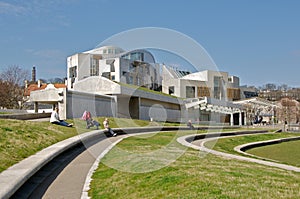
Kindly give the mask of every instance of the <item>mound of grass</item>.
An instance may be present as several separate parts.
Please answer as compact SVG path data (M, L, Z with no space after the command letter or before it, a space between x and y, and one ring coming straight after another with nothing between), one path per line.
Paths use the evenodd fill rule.
M225 138L221 138L216 141L210 141L205 143L205 146L209 148L213 148L215 150L225 152L229 152L229 153L241 155L241 154L235 151L234 147L244 144L254 142L270 140L275 139L291 137L298 136L300 135L296 133L270 133L268 134L263 134L249 135Z
M0 119L0 172L6 169L10 166L35 153L57 142L68 138L77 135L77 132L75 128L69 128L56 125L53 125L48 122L34 122L15 120Z
M285 142L278 144L274 144L255 148L248 150L247 149L247 153L253 154L257 156L266 158L279 161L286 164L293 165L299 167L300 165L300 140L296 140L298 141L293 141Z
M89 195L93 198L215 198L300 198L300 174L262 165L224 158L201 152L191 149L183 149L172 141L177 137L185 134L176 132L162 132L143 137L131 137L124 140L111 150L105 157L94 174ZM126 164L126 160L134 154L143 154L135 159L136 164L146 168L146 163L154 162L152 156L146 156L151 153L158 154L160 149L168 149L170 154L177 153L179 149L185 151L176 159L158 170L148 171L139 173L122 171L122 169L114 169L112 163L121 165ZM121 149L129 153L122 159L116 152Z
M1 172L9 167L25 158L26 158L47 147L58 142L71 137L89 131L94 130L96 128L86 129L86 125L85 121L78 119L71 120L67 120L67 122L72 122L75 124L74 128L70 128L57 125L50 124L49 122L35 122L16 120L4 119L0 119L0 172ZM126 119L122 118L110 118L110 125L112 128L123 127L132 127L145 126L149 125L149 121L133 120ZM104 118L103 117L99 118L94 118L102 124Z

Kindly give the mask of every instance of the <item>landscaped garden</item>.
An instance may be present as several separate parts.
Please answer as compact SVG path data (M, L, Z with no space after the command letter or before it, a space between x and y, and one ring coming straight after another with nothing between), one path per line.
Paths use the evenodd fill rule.
M198 131L154 132L153 134L141 135L127 138L118 144L104 157L94 175L89 194L92 198L300 198L300 174L295 172L238 160L225 158L209 154L185 147L176 142L177 137L195 133L199 134L208 132L203 130ZM78 134L93 130L85 128L85 122L78 119L67 122L73 122L76 128L69 128L51 124L47 122L34 122L14 120L0 120L0 172L23 159L50 145ZM268 134L251 135L219 139L212 149L237 154L233 149L235 146L251 142L297 136L297 133L272 133ZM163 125L157 122L151 124L147 121L136 121L110 118L112 128L123 127L158 125ZM280 148L297 150L298 140L294 143L287 142ZM276 152L273 148L266 153ZM104 118L94 118L102 122ZM152 154L160 154L152 159Z
M92 188L89 193L92 198L300 198L300 174L298 173L248 162L225 158L191 149L185 149L174 142L177 137L192 132L164 132L154 134L145 138L139 137L131 137L126 139L121 142L106 155L93 175ZM134 161L131 154L140 154L146 156L151 153L170 146L173 147L175 153L181 150L185 151L174 161L160 169L148 172L149 164L154 164L155 160L140 162L136 161L135 164L129 164L126 160ZM214 149L233 152L233 147L242 143L268 139L293 136L293 135L285 133L274 134L269 134L219 139ZM124 171L123 164L131 168L133 172ZM120 151L127 151L128 153L122 156L118 155ZM147 171L137 173L133 171L141 171L144 167ZM193 132L196 133L205 133L203 132Z

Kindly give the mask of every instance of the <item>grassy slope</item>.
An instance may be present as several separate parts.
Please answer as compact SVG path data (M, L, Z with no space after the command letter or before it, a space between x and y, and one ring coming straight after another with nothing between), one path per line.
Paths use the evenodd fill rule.
M105 156L96 172L93 174L92 188L89 193L92 198L300 198L300 174L257 164L228 159L190 149L186 149L177 160L159 169L150 172L138 173L122 171L125 168L114 169L109 167L117 168L118 165L125 165L136 170L146 168L151 161L141 158L146 156L152 152L156 152L168 146L176 147L180 150L182 149L178 146L170 144L179 135L174 133L160 133L144 138L138 137L131 137L118 144L116 147ZM143 155L136 160L136 165L127 164L126 160L131 158L134 153ZM117 154L121 151L125 151L129 152L126 156ZM138 166L142 168L136 168L132 166ZM179 150L173 150L175 153Z
M8 120L0 119L0 172L1 172L9 167L25 158L30 156L43 149L51 145L60 141L84 132L89 131L85 127L85 122L79 119L70 120L67 122L72 122L75 124L75 128L70 128L51 124L48 122L35 122L15 120ZM110 127L115 128L120 126L125 127L129 127L144 126L149 125L149 121L141 121L125 119L118 119L110 118ZM94 118L102 123L105 118ZM93 130L96 128L92 128L89 130Z
M300 140L296 141L293 141L285 142L278 144L270 145L251 149L246 152L249 153L253 154L257 156L268 158L274 160L280 161L281 162L299 167L300 167Z
M0 123L0 172L12 165L44 148L53 144L59 141L76 135L77 133L76 128L68 128L55 125L50 125L49 122L33 122L14 120L2 120L1 118Z
M211 148L212 146L214 150L222 151L223 152L227 152L235 154L242 155L234 150L234 147L240 145L248 143L262 141L275 139L291 137L298 136L300 135L296 133L271 133L269 134L241 136L226 138L221 138L216 141L218 142L213 141L207 142L206 141L205 146Z

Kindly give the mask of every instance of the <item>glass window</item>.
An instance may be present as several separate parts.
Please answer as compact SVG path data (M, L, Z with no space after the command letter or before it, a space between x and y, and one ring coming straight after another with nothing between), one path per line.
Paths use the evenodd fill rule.
M175 90L174 86L170 86L169 89L169 94L171 94L169 95L174 94Z
M193 86L186 86L186 98L195 98L195 87Z
M215 76L214 79L214 98L218 99L222 99L224 97L223 86L223 81L222 77L218 76Z
M96 59L91 58L90 72L90 76L98 76L99 74L99 67L98 60Z
M77 76L77 66L72 66L74 67L70 67L69 70L69 78L76 78Z

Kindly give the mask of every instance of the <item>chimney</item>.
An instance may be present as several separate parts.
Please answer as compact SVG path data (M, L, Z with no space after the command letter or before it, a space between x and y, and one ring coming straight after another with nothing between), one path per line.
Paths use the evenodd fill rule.
M36 82L36 71L35 67L33 67L32 72L32 82Z
M38 88L40 88L42 86L42 82L39 78L38 83Z
M29 84L27 79L26 81L25 79L25 88L27 89Z

